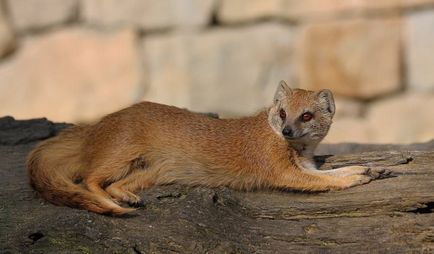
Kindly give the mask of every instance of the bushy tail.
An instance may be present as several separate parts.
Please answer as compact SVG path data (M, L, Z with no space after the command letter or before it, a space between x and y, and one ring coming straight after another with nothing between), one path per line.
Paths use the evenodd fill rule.
M83 167L81 160L80 152L82 147L82 142L85 138L86 127L80 127L76 126L65 130L59 135L41 143L29 154L27 161L27 167L31 186L36 190L48 201L57 205L63 205L87 210L101 214L106 214L121 215L133 211L134 209L121 207L110 199L89 191L80 185L74 183L74 179L80 178L79 173Z

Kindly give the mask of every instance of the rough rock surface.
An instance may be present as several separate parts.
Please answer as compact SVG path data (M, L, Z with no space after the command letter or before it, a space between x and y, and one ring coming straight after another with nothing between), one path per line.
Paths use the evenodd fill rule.
M12 24L15 30L21 32L24 30L34 30L43 28L68 22L76 17L78 12L78 0L64 0L60 1L56 0L7 0L6 4L10 13Z
M373 128L371 133L377 142L386 142L386 140L399 140L403 143L407 143L411 142L408 133L412 134L414 140L423 141L431 139L433 137L432 130L432 126L434 126L434 119L431 117L427 117L426 112L431 111L434 107L434 97L428 93L409 93L411 94L397 96L374 103L370 106L366 112L367 119L366 123L368 128L376 125L381 127ZM401 120L405 118L405 122Z
M297 40L296 60L299 82L301 87L315 89L327 88L333 90L336 94L355 98L368 99L398 91L401 85L400 80L399 52L400 48L400 20L393 18L388 19L352 19L340 22L313 23L302 28Z
M149 0L123 0L120 6L118 0L95 0L91 1L83 0L80 2L83 6L83 19L91 24L106 25L132 25L145 30L167 29L177 27L183 29L188 29L202 27L209 23L213 5L215 0L189 0L185 1L169 0L161 0L157 1Z
M336 99L337 114L329 134L326 140L330 140L335 143L340 142L357 142L390 143L391 140L396 140L400 143L421 142L427 141L433 138L432 127L434 124L434 118L426 116L427 110L434 109L434 97L431 93L414 92L410 93L392 96L371 104L363 110L359 106L356 101ZM356 118L351 116L361 115L365 116Z
M3 104L0 108L0 115L11 114L18 118L28 118L32 116L45 116L63 121L90 121L100 116L114 111L136 102L143 96L144 88L138 48L136 44L136 34L130 29L124 29L100 32L89 29L75 28L52 32L49 36L27 38L24 42L21 49L14 58L0 66L0 100Z
M338 17L352 15L358 15L370 13L391 12L396 12L400 10L414 8L434 3L434 0L383 0L377 1L355 0L350 1L334 0L302 0L270 0L266 1L256 0L222 0L220 4L219 13L219 18L225 23L233 23L250 21L273 17L278 17L290 20L317 20L332 19Z
M434 142L409 146L374 146L353 144L322 146L320 154L356 152L352 154L319 156L317 160L323 169L356 164L384 167L391 171L391 177L375 181L369 184L342 191L314 194L264 190L246 193L223 188L212 189L200 187L193 188L177 185L156 187L142 192L146 206L130 216L119 218L97 215L86 211L54 206L45 202L29 187L24 164L25 157L40 139L49 137L65 126L44 120L16 121L9 117L0 119L0 208L0 253L247 253L355 253L359 252L382 253L430 253L434 251L434 159ZM362 152L376 149L378 152ZM404 151L408 149L420 151Z
M6 55L12 51L16 46L16 39L13 31L11 28L10 23L7 18L3 5L0 5L0 57L2 57Z
M422 91L434 91L434 74L433 70L434 62L434 58L425 52L434 52L434 11L431 10L413 14L406 20L407 43L408 47L405 53L407 58L409 71L408 74L408 82L411 89Z
M264 19L272 17L279 13L282 7L282 0L270 0L266 1L260 0L221 0L220 5L219 3L218 18L224 23L229 23L244 22L253 20L258 19Z
M350 117L357 117L362 115L363 111L363 106L361 102L359 101L344 97L336 96L335 97L335 105L338 110L336 112L335 117L337 118Z
M148 72L149 87L144 99L189 108L196 111L208 111L237 114L251 114L268 105L280 79L291 81L290 67L291 69L293 30L273 22L269 22L253 27L248 27L240 29L228 28L215 29L199 34L181 34L175 33L168 35L150 37L144 40L143 47L143 60Z

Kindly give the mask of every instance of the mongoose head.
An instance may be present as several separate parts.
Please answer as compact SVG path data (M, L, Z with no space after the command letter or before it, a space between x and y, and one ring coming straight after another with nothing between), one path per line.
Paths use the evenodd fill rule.
M272 129L280 136L291 142L313 143L320 142L327 134L331 124L335 111L335 106L332 93L328 90L321 90L317 92L300 89L292 89L283 81L281 80L275 94L273 104L268 112L268 122Z

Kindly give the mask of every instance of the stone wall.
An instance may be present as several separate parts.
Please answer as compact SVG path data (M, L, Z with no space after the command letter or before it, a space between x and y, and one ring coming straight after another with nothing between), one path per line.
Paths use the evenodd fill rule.
M434 0L352 0L157 0L0 0L0 115L12 115L18 118L47 117L56 121L81 122L91 121L105 114L142 100L149 100L188 108L197 111L213 111L225 116L252 114L270 103L275 88L279 80L284 79L293 86L311 89L329 88L335 92L338 111L334 125L326 141L387 142L405 143L430 140L434 135Z

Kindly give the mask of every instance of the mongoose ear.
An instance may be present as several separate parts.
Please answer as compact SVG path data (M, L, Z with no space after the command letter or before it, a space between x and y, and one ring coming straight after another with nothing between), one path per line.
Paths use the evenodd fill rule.
M333 116L335 113L335 105L333 95L331 91L327 89L323 89L318 92L317 95L318 100L325 109Z
M292 94L292 90L291 89L286 83L287 82L283 81L284 80L280 81L274 96L274 103L276 103L286 98Z

